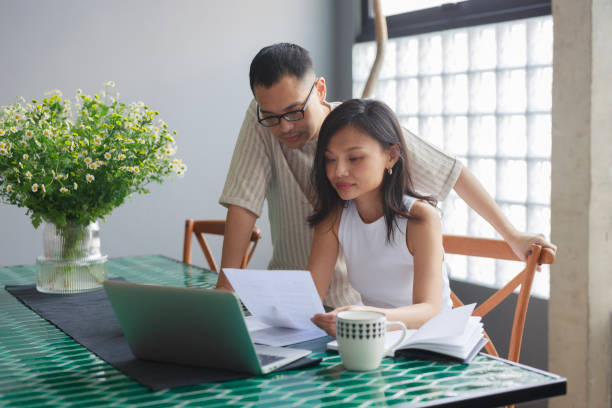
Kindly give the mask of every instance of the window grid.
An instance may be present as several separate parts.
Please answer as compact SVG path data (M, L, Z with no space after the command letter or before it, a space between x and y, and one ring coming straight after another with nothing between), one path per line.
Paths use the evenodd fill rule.
M474 173L517 229L550 234L550 181L552 66L552 16L545 16L392 39L387 42L386 56L373 97L384 101L395 110L402 125L459 159ZM519 267L515 262L447 256L453 278L471 281L497 288L509 280ZM443 213L444 233L489 237L499 237L492 227L465 204L453 191L441 205ZM375 56L375 42L357 43L353 48L353 96L360 97ZM532 294L546 299L549 295L549 268L543 265L542 272L535 275Z

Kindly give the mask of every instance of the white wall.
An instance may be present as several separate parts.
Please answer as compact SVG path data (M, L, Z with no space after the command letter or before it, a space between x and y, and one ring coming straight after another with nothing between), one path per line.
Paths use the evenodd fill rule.
M218 202L238 131L251 96L248 81L248 70L251 59L261 47L280 41L296 42L311 51L318 74L326 76L330 85L330 95L334 95L333 76L334 43L329 40L332 32L334 4L326 0L304 2L275 0L256 1L227 0L221 1L171 0L90 1L68 0L0 0L0 106L15 102L15 97L40 98L45 91L58 88L67 96L73 97L78 87L91 94L100 89L104 81L115 80L122 101L129 102L141 100L158 110L171 128L178 130L178 156L190 167L185 177L159 185L151 185L151 194L136 196L113 212L101 226L103 251L112 257L131 255L161 254L181 258L184 220L188 218L225 218L225 210ZM0 266L34 263L36 257L42 253L42 233L33 228L23 209L0 203ZM265 235L250 266L265 267L271 255L269 225L266 216L257 221ZM195 264L205 264L203 259L196 250Z

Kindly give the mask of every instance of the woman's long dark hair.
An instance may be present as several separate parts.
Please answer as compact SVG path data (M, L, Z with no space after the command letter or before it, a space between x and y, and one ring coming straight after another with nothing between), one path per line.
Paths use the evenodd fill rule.
M324 220L339 205L346 205L345 200L341 199L327 177L325 152L333 135L346 126L351 126L366 133L379 142L384 150L395 144L399 146L399 158L392 169L392 174L385 173L382 183L383 212L387 229L387 241L391 240L398 217L412 218L403 200L404 195L408 195L425 200L435 206L437 201L432 197L419 194L414 190L408 168L406 146L401 127L393 111L384 102L368 99L352 99L343 103L332 111L323 122L319 133L317 146L311 178L318 195L315 211L308 219L310 225L315 226Z

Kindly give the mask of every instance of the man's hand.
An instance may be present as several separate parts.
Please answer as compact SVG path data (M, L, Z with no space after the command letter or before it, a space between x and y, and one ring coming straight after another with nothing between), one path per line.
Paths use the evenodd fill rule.
M231 284L223 272L223 268L241 268L242 260L250 242L250 238L256 219L256 215L248 210L238 206L230 205L227 212L224 237L222 251L221 267L218 280L215 289L220 289L233 291Z
M536 234L519 232L513 237L507 241L513 251L520 259L525 260L529 254L531 244L537 244L543 248L547 248L551 250L556 254L557 246L547 240L543 234ZM540 265L538 265L536 270L540 271L541 269Z

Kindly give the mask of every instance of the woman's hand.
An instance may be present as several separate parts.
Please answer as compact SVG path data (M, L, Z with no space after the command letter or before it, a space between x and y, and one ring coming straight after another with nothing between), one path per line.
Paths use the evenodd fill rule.
M327 333L329 336L336 337L336 328L337 314L342 311L349 310L364 310L367 308L363 306L344 306L327 313L318 314L314 315L311 319L312 322Z

